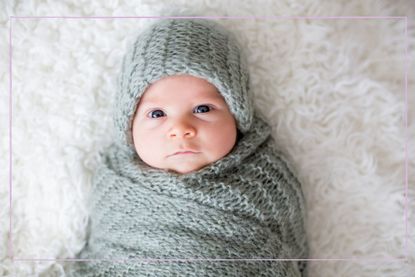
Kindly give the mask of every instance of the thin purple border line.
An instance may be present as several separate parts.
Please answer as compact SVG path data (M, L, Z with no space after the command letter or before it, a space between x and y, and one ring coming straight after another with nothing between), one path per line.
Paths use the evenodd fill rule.
M9 16L9 71L10 75L9 86L9 92L10 96L9 101L9 145L10 149L9 156L9 187L10 191L9 198L10 211L9 228L9 257L14 261L107 261L109 260L93 259L20 259L13 257L12 234L12 25L13 19L121 19L154 18L166 18L189 19L193 18L218 19L323 19L321 20L330 19L405 19L405 98L404 115L406 132L405 137L405 204L404 216L405 226L405 253L404 258L380 258L373 259L363 258L348 258L344 259L340 258L318 259L169 259L175 261L203 260L208 261L243 261L256 260L262 261L266 260L271 261L297 261L301 260L312 261L350 261L354 260L377 261L399 261L408 259L408 219L407 215L408 201L408 168L407 159L408 155L407 134L407 80L408 70L407 66L408 52L408 38L407 29L408 27L407 16L316 16L274 16L256 17L252 16L248 17L244 16L240 17L236 16L170 16L82 16ZM166 261L166 259L138 259L141 260L151 260ZM118 261L127 261L132 259ZM112 259L109 261L117 261Z
M9 197L9 211L10 215L9 222L9 243L8 247L9 253L9 257L13 260L13 256L12 233L12 21L13 20L9 19L9 75L10 73L9 80L9 192L10 190Z
M404 215L405 225L405 256L407 260L409 257L408 240L409 235L408 228L408 174L408 101L407 97L408 97L407 93L408 73L408 65L409 61L408 52L408 21L406 16L405 18L405 59L404 64L405 70L405 101L404 110L405 116L404 114L405 133L404 137L405 143L405 172L404 176L405 178L404 182L405 186L405 198L404 209L405 217Z
M85 262L101 261L122 262L140 261L145 262L175 262L198 261L209 261L214 262L219 261L219 262L223 261L227 262L228 261L355 261L359 262L363 261L376 262L392 262L405 260L407 258L361 258L355 257L357 258L332 258L300 259L281 259L261 258L231 259L220 258L216 259L193 258L187 259L170 258L170 259L145 258L127 259L78 259L74 258L62 259L49 258L51 259L43 258L38 259L24 258L20 258L13 260L16 261L61 261L76 262L80 261Z
M195 19L199 18L210 19L323 19L321 20L330 19L404 19L404 16L264 16L260 17L250 16L10 16L11 18L20 19L121 19L154 18L166 18L189 19Z

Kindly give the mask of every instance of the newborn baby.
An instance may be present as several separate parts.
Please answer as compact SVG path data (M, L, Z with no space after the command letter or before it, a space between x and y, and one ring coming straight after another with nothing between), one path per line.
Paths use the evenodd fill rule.
M208 20L165 19L158 21L143 32L128 50L124 58L114 109L116 140L101 153L102 161L94 176L91 198L90 230L86 245L78 257L89 261L78 262L70 269L69 276L282 276L306 276L306 261L281 261L268 259L306 259L308 252L305 230L305 204L300 184L280 152L275 148L270 126L254 108L249 93L249 76L245 58L235 37L218 24Z

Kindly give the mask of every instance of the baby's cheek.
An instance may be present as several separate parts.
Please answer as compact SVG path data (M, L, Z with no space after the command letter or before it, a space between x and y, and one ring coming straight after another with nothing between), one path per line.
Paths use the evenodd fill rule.
M148 149L149 143L151 143L151 133L141 127L135 130L133 135L134 137L134 144L136 148L137 152L144 153L145 153L146 147L146 145Z
M231 134L232 136L232 130L230 130L222 125L218 124L220 125L209 127L208 135L206 140L209 145L209 149L214 153L218 155L222 154L226 149L230 147L230 144L232 144L232 139Z
M221 151L227 154L233 147L234 146L236 142L237 130L235 125L233 124L225 124L221 126L223 127L220 131L220 135L218 139L220 142L221 147Z
M152 131L148 131L140 134L140 147L142 150L140 151L145 151L149 149L154 148L155 140L155 138Z
M157 135L160 131L160 122L152 121L153 120L149 120L147 121L141 121L135 122L135 125L133 129L133 136L135 136L135 139L139 139L139 140L147 143L152 141Z
M149 133L142 134L141 139L139 137L139 141L137 141L136 146L136 151L140 158L145 162L151 166L155 167L159 167L161 162L163 158L162 147L159 139L153 136L151 132L147 132Z

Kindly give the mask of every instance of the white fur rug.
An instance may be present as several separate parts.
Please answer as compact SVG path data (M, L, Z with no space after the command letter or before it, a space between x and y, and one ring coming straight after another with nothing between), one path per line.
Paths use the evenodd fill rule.
M415 35L415 5L409 1L346 0L342 1L220 1L216 0L194 1L117 0L107 1L25 1L21 0L3 5L0 21L1 30L0 77L1 82L0 121L1 134L0 153L0 276L64 276L64 268L70 263L60 260L73 257L83 246L87 221L86 199L90 188L90 177L97 163L97 152L111 141L111 104L122 55L134 36L153 19L142 19L16 18L12 20L13 70L12 93L12 164L13 168L12 211L12 246L14 261L8 256L9 208L9 23L8 16L156 16L184 13L196 15L241 16L408 16L408 105L405 105L405 19L306 19L302 18L252 19L223 19L218 21L234 31L245 46L250 64L252 88L257 107L265 113L272 124L278 144L291 160L302 182L308 208L307 226L311 252L309 271L310 277L357 276L415 276L415 191L414 187L415 167L414 57ZM408 192L405 191L405 156L408 160ZM405 107L409 107L407 129L405 125ZM42 261L27 261L18 259L50 259Z

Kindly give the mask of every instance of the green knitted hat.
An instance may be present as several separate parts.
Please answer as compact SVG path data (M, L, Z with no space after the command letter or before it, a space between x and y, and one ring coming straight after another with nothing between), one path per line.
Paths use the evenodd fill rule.
M159 19L157 22L142 32L124 56L121 74L118 81L119 87L116 97L114 112L114 122L118 138L123 145L133 146L131 131L133 117L140 98L148 86L158 80L168 76L186 74L205 79L215 86L224 98L237 123L238 130L243 133L250 129L253 116L253 106L249 94L249 75L245 56L241 53L241 48L233 34L211 20L199 19Z

